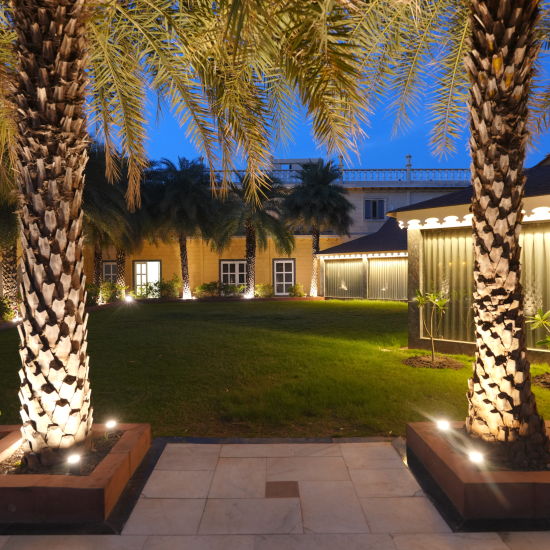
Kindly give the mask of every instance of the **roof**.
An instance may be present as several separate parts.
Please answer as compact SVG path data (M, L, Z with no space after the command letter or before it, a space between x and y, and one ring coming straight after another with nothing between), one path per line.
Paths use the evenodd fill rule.
M412 211L449 206L462 205L467 205L471 202L472 194L472 189L470 185L469 187L450 193L410 205L393 210L389 215L393 215L399 212ZM527 176L525 191L525 197L545 195L550 195L550 165L539 163L539 164L525 171Z
M322 255L329 254L349 254L388 251L407 251L407 230L399 228L398 222L393 218L389 218L377 232L360 237L330 248L324 250L318 253Z

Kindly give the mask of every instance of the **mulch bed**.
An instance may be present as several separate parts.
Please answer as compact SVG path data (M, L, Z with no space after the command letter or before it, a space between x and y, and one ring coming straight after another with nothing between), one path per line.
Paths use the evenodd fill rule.
M537 386L542 387L546 389L550 389L550 373L542 373L544 374L540 374L533 377L533 383Z
M69 450L56 451L59 453L56 463L48 466L40 464L36 467L30 468L23 460L23 451L21 447L8 458L0 463L0 475L37 474L64 475L89 475L119 440L123 434L122 430L109 433L107 436L94 437L89 444L89 448L74 447ZM79 466L69 466L66 462L65 457L74 453L80 453L82 457Z
M464 368L464 364L450 357L438 355L435 356L435 362L432 362L431 354L430 356L412 356L405 359L403 363L409 366L417 368L447 369L458 370Z

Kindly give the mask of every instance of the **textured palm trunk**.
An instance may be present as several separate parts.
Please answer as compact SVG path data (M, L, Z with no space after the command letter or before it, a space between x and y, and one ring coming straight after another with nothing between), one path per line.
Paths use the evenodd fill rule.
M309 295L312 297L318 297L318 260L317 255L320 250L319 240L320 242L320 231L318 227L312 227L312 271L310 289Z
M116 284L121 288L125 289L126 285L126 253L124 249L120 249L116 248ZM124 298L125 294L125 290L124 290L121 297Z
M180 235L179 238L180 258L181 266L181 272L183 288L182 291L182 299L191 299L192 295L190 286L189 273L188 259L187 244L187 240L184 235Z
M9 306L16 314L18 310L18 297L17 264L17 246L15 242L14 244L2 247L1 254L2 258L1 262L2 286L3 297L7 300Z
M255 272L256 250L256 231L252 224L247 223L245 227L245 244L246 266L246 280L245 297L250 298L254 297L255 291Z
M527 107L533 63L538 51L535 35L535 28L538 16L538 2L534 0L471 0L472 47L466 63L471 82L470 101L470 115L473 197L472 203L474 254L474 312L476 339L476 353L473 377L469 382L469 413L466 424L469 433L486 441L503 443L491 447L493 451L503 455L516 467L541 467L549 461L546 452L548 443L542 418L538 413L531 387L530 366L526 356L526 348L522 288L520 282L520 253L519 238L525 179L523 168L527 138Z
M37 453L42 460L51 459L52 449L69 447L86 439L92 426L92 413L88 375L87 334L83 262L82 199L88 140L84 110L86 49L85 0L11 0L12 15L16 36L16 51L19 63L14 96L18 110L18 183L21 199L22 282L21 287L23 320L19 327L22 366L20 391L22 427L25 450Z
M94 249L93 279L93 284L97 286L101 285L103 281L103 256L101 247L96 245Z

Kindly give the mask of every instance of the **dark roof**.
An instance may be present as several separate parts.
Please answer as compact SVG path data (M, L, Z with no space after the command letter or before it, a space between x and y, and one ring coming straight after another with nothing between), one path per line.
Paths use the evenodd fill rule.
M388 251L407 251L407 234L406 229L400 229L397 220L389 218L377 232L357 238L333 247L321 251L320 254L346 254Z
M410 205L393 210L390 214L406 211L410 211L458 205L467 205L471 202L472 190L470 185L469 187L450 193ZM540 164L526 170L527 179L525 191L525 197L544 195L550 195L550 165Z

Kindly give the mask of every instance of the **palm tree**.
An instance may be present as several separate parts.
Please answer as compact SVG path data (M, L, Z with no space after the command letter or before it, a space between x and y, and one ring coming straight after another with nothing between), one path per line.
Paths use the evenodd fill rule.
M157 219L161 222L157 228L168 238L175 234L179 243L182 283L183 281L182 299L192 299L189 277L189 270L187 248L187 238L198 236L209 239L215 216L215 205L210 188L210 181L204 165L199 161L190 161L180 157L177 164L165 158L160 160L159 167L156 171L156 177L160 178L164 186L164 193L159 205Z
M530 125L536 127L536 122L529 118L529 104L547 110L550 100L550 87L542 85L533 93L533 74L542 38L548 42L548 11L546 6L544 25L540 25L539 0L440 0L429 4L392 2L389 7L378 1L371 3L372 12L368 24L363 26L365 44L371 43L367 65L377 59L376 72L370 74L373 87L382 84L390 87L395 98L394 106L401 118L418 99L422 86L427 84L427 61L437 77L433 103L435 121L434 144L441 150L448 149L461 123L461 101L467 97L470 126L474 257L474 311L476 352L473 378L469 381L467 429L471 436L493 443L492 448L517 467L543 468L549 461L549 441L531 389L530 365L526 357L525 322L523 308L523 293L520 281L520 250L519 241L525 180L523 169ZM385 35L382 29L389 24L394 29ZM541 124L547 126L549 119L546 111ZM465 55L465 70L461 61ZM377 17L380 24L372 24Z
M17 203L12 195L6 196L3 192L0 196L0 250L1 262L0 267L2 278L2 287L3 297L7 300L9 308L15 313L18 309L17 255L18 222L16 213Z
M217 226L214 230L216 247L221 250L227 246L232 237L245 234L246 280L244 298L253 298L255 291L255 265L257 248L263 250L267 247L269 238L272 238L278 251L289 256L294 247L294 237L289 227L282 216L281 202L283 194L283 189L274 178L269 178L270 186L255 200L250 199L250 179L245 176L239 178L240 182L231 186L227 200L223 205L218 215Z
M312 163L307 163L302 166L298 176L300 183L296 185L284 200L283 209L287 217L292 221L294 225L308 230L312 236L312 275L309 295L315 297L318 293L318 270L317 255L320 250L319 242L321 231L333 231L340 235L349 235L349 229L352 223L351 212L353 205L347 200L345 188L337 183L341 177L341 171L330 161L326 163L322 160Z
M175 3L170 0L123 0L118 2L11 0L0 2L0 75L5 86L0 89L0 150L15 151L21 207L22 280L21 381L20 395L24 450L42 456L86 440L93 420L91 402L82 244L84 175L89 137L84 105L88 105L105 142L108 175L116 179L115 144L120 143L121 153L128 163L128 201L131 207L139 204L139 183L147 162L145 151L145 106L148 88L169 102L181 123L187 125L192 139L203 147L210 168L214 167L216 143L227 162L237 147L249 158L250 191L254 193L262 181L261 174L269 160L271 122L286 115L290 99L298 93L314 121L315 135L331 149L345 149L359 132L360 97L358 80L358 44L352 43L351 29L341 23L349 11L345 4L330 5L321 0L309 3L306 10L294 1L280 9L273 3L258 2L256 9L237 1ZM319 17L326 19L326 25L317 25Z

